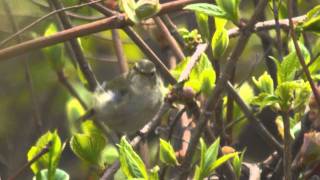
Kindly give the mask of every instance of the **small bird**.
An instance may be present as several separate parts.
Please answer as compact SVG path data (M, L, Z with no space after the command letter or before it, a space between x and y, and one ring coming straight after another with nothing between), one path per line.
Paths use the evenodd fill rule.
M156 71L155 65L151 61L143 59L135 64L133 68L126 73L114 79L107 83L105 89L101 87L97 89L94 95L93 109L96 113L97 119L103 122L113 130L119 133L123 133L129 135L135 133L139 130L149 121L150 121L157 112L163 102L164 97L163 92L163 83Z

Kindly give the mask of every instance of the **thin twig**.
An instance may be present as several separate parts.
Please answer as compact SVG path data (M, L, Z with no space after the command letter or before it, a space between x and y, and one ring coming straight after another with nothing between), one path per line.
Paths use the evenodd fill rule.
M282 44L281 33L279 21L279 15L278 11L280 7L280 4L281 2L278 3L278 7L276 4L276 1L274 0L272 0L273 12L275 23L275 28L276 32L277 44L276 42L278 53L278 58L281 62L282 60Z
M293 9L293 0L288 0L288 16L289 22L290 32L298 58L303 70L304 74L306 75L307 81L308 81L310 85L316 100L317 103L320 107L320 97L318 92L315 86L315 84L308 69L306 65L305 60L303 56L297 40L296 33L294 27L294 23L292 19Z
M22 43L8 47L4 49L0 50L0 61L9 59L13 57L18 56L32 50L42 48L65 41L71 39L91 34L105 30L115 28L120 28L131 23L125 18L125 14L120 14L116 16L111 16L111 17L85 24L77 26L73 28L59 32L53 35L46 37L40 37L36 39L32 40L26 41ZM275 26L274 19L269 21L262 22L255 24L255 31L260 31L273 29ZM231 38L238 36L240 33L239 28L229 29L228 33ZM279 20L281 28L288 29L288 20ZM293 19L296 23L301 22L305 19L306 16L300 16ZM174 9L167 5L162 7L168 8L160 12L167 13L171 10L173 11L178 9ZM182 4L185 1L180 0Z
M69 41L71 45L73 53L75 56L79 66L82 72L88 83L89 89L90 91L94 91L98 85L98 82L94 74L90 65L87 60L86 60L79 44L77 40L75 39L70 39ZM72 27L71 21L70 20L65 13L64 11L58 13L59 20L60 20L62 24L64 29L71 29ZM51 2L53 7L56 9L61 9L64 7L63 6L59 0L52 0L48 1Z
M165 102L160 108L157 113L153 118L151 121L150 121L142 128L144 132L144 136L147 137L149 133L153 131L158 125L160 121L162 116L169 110L171 106L169 103ZM114 164L107 168L103 175L100 179L102 180L106 180L111 178L114 174L119 169L120 165L119 161L116 161ZM130 141L131 146L135 147L141 141L142 137L139 135L138 135Z
M144 133L144 137L147 137L149 133L153 131L157 126L159 122L161 117L171 108L171 104L169 102L165 102L160 108L155 116L154 116L152 120L150 121L142 128ZM114 175L114 174L118 169L120 166L119 160L118 162L117 160L114 164L107 169L106 170L101 178L102 180L107 179ZM206 44L201 44L199 45L198 45L197 49L193 56L198 58L199 59L200 54L205 51ZM138 135L129 143L134 147L141 141L142 137ZM188 78L191 71L190 70L186 70L184 71L189 72L189 74L185 73L181 73L179 79L183 79ZM195 65L192 62L193 66L189 65L186 66L191 67L192 67Z
M52 145L52 144L50 141L43 149L30 160L25 164L12 176L7 179L9 180L13 180L18 178L18 176L20 176L23 172L24 171L36 161L40 158L45 154L48 153Z
M33 22L16 32L12 35L5 39L0 42L0 47L1 47L7 43L11 40L15 38L19 35L43 21L49 17L57 13L73 9L75 9L90 5L91 4L97 3L103 1L101 0L95 0L97 1L93 1L86 3L82 4L68 7L66 7L59 9L53 11L39 18Z
M185 178L188 173L192 158L201 135L209 118L211 117L212 113L211 114L212 109L215 109L216 104L220 99L222 91L225 86L225 82L229 79L229 75L235 64L238 60L243 51L248 40L254 28L255 23L256 25L258 15L264 10L268 2L267 0L261 0L257 6L250 20L243 30L242 28L238 42L228 58L226 63L225 68L218 81L211 95L208 99L208 101L205 106L204 111L200 115L200 117L189 146L187 154L182 164L182 173L180 177Z
M183 60L185 57L184 53L183 52L175 39L174 39L169 30L161 19L160 17L155 17L154 20L157 25L160 29L165 38L169 43L169 45L174 53L178 60L179 61Z
M167 26L172 36L173 36L180 46L185 47L185 43L182 37L179 33L176 26L175 25L167 14L162 16L161 17L161 18L166 26Z
M86 104L75 89L74 88L68 80L63 71L57 71L56 73L58 77L59 81L68 91L73 97L77 99L83 108L87 110L88 108L88 106Z
M290 180L292 179L291 166L292 158L291 143L290 126L290 121L288 112L281 112L283 120L284 128L284 143L283 160L284 180Z
M128 71L128 65L124 55L123 46L123 45L119 36L119 33L117 29L112 29L112 36L115 52L118 60L118 64L120 71L120 73L124 73Z
M181 74L178 80L178 82L183 82L181 81L187 80L193 68L196 64L202 53L204 53L208 46L208 44L204 43L206 44L199 44L196 49L196 50L193 54L188 62L187 66L186 67Z
M37 127L37 132L38 130L40 134L42 132L42 128L43 124L41 118L38 104L35 93L34 89L32 76L30 70L29 64L27 60L28 59L23 58L23 64L25 71L25 76L28 88L30 92L32 107L31 105L32 111L32 112L36 127ZM7 0L4 0L3 2L4 10L5 10L11 23L13 31L16 32L18 31L18 26L13 16ZM22 38L19 36L16 37L16 38L19 43L22 42Z
M171 75L169 71L166 66L165 66L161 60L156 54L147 44L134 30L133 28L128 26L124 26L123 29L126 33L132 40L143 52L158 68L160 72L164 77L166 81L167 81L171 84L175 84L177 82L176 81ZM101 13L108 17L111 16L120 16L120 14L119 13L99 4L92 4L91 6Z
M245 103L237 92L233 87L231 83L229 82L228 81L225 85L225 86L227 90L233 97L235 101L239 106L242 110L245 115L248 119L250 121L254 124L257 129L257 131L261 136L269 145L275 149L280 153L283 152L283 148L281 144L275 138L264 126L258 118L254 115L250 109L250 107Z

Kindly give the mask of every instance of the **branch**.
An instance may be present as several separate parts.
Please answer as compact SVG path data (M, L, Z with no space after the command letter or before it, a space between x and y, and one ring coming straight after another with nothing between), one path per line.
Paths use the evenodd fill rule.
M147 44L139 35L139 34L135 32L133 28L129 26L124 26L123 29L126 33L132 40L143 52L157 67L167 82L168 82L175 85L176 81L172 76L167 68L156 54ZM111 16L118 16L119 14L118 12L111 10L106 7L99 4L92 4L93 9L94 8L101 13L108 17Z
M307 66L306 65L305 60L303 56L297 40L296 33L294 27L294 22L292 18L292 1L290 0L288 0L288 14L290 29L290 33L294 44L299 61L302 67L304 73L310 85L316 100L316 101L319 107L320 105L320 96L316 88L310 73Z
M174 53L176 57L179 61L183 60L185 57L185 56L182 50L176 40L174 39L169 30L160 17L155 17L154 20L157 25L160 29L161 32L164 36L167 41L168 41L169 45Z
M1 47L7 43L14 38L15 38L27 30L38 24L44 20L57 13L65 11L79 8L95 3L102 1L103 0L98 0L96 1L92 1L88 3L86 3L79 5L72 6L59 9L53 11L39 18L28 25L24 27L7 38L0 42L0 47Z
M90 91L94 91L98 85L98 82L94 74L90 65L86 59L85 58L81 48L77 40L78 39L70 39L69 41L71 45L71 51L72 49L74 56L75 54L75 59L78 63L79 67L82 72L88 83L89 89ZM71 29L72 27L71 21L65 13L66 12L59 12L58 14L59 20L60 20L63 27L63 29ZM63 6L59 0L51 0L49 1L55 9L61 9L64 7Z
M17 179L18 176L22 174L23 171L31 165L45 154L48 153L52 145L52 144L50 141L41 151L25 164L12 176L7 179L12 180Z
M124 73L128 71L128 65L124 55L123 46L123 45L119 36L119 33L117 29L113 29L112 32L112 36L114 47L118 61L118 65L121 73Z
M182 166L182 176L186 177L191 163L192 158L197 146L199 139L208 120L212 115L211 111L215 108L216 104L219 100L223 91L224 85L229 79L230 74L233 68L238 60L244 49L248 40L254 29L254 25L256 24L258 15L264 10L269 0L261 0L257 6L249 22L243 28L240 32L240 36L236 45L234 49L231 53L227 60L224 71L222 73L211 95L208 99L208 101L205 106L204 111L200 115L198 123L193 136L190 143L186 157L183 162L181 168Z

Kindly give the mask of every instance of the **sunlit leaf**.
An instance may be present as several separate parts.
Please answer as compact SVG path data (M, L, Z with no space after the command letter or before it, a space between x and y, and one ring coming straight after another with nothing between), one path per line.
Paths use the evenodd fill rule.
M217 5L227 13L227 17L234 22L237 22L239 18L239 6L240 0L216 0Z
M131 145L127 142L125 137L122 137L119 146L119 155L120 165L121 169L128 179L129 178L142 178L147 179L148 177L147 171L145 166L143 162L133 149Z
M220 166L224 163L238 154L238 152L234 152L236 153L232 153L224 155L215 161L210 165L209 172L212 173L216 168Z
M199 31L203 40L205 40L207 43L209 40L210 33L209 31L208 16L206 14L199 12L194 13L196 14L196 19L198 26Z
M226 13L223 9L218 6L212 4L204 3L194 3L196 4L191 4L184 7L184 9L191 10L197 12L203 13L209 16L219 17L228 19L231 17L228 17Z
M213 57L217 59L221 58L225 52L227 48L229 43L229 39L228 32L224 27L227 21L223 19L217 18L215 18L215 23L217 28L212 38L211 42L211 46L213 54Z
M162 139L160 139L160 151L159 153L161 162L162 162L168 165L172 166L179 165L179 164L176 158L174 150L170 143L169 143Z
M302 28L303 26L303 30L308 31L310 31L318 33L320 32L320 5L319 5L315 7L308 12L307 15L306 19L305 19Z
M91 164L98 165L102 167L103 166L103 162L101 158L101 154L106 145L106 141L104 137L99 134L94 133L92 134L74 134L71 139L70 142L70 146L73 152L81 159Z
M27 154L28 161L32 160L32 159L40 153L44 148L49 147L48 153L47 153L42 156L35 162L30 166L30 167L35 175L36 174L42 169L48 169L49 171L49 175L53 175L56 169L59 162L62 150L62 146L60 138L57 133L56 131L52 132L48 131L48 132L40 137L35 145L31 147Z

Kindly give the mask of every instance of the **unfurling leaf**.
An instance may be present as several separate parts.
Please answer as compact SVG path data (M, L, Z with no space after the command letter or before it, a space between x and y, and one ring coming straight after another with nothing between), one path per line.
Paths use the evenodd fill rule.
M320 4L312 9L307 13L307 16L302 26L304 31L310 31L318 33L320 32Z
M57 133L56 131L52 132L48 131L48 132L40 137L35 145L31 147L27 154L28 161L32 160L35 156L39 154L44 148L48 147L49 149L47 153L42 156L30 166L34 174L36 174L42 169L48 169L48 173L51 178L55 173L55 171L58 165L63 148L61 142L60 138Z
M179 164L176 158L174 150L170 143L169 143L162 139L160 139L160 150L159 155L160 153L160 158L161 162L162 162L168 165L173 166L179 165Z
M227 21L223 19L219 18L215 18L215 23L217 28L212 38L211 43L212 53L213 51L213 57L217 59L221 58L225 52L227 48L229 43L229 39L228 32L224 27Z
M92 134L77 134L73 135L70 141L70 146L73 152L81 159L91 164L97 165L101 167L103 167L103 159L101 158L101 154L106 145L106 141L104 137L103 136L99 134L94 133Z
M260 92L261 93L273 94L274 90L273 80L272 79L270 75L266 72L264 72L263 75L261 75L258 79L258 81L254 76L252 79L255 85L256 85Z

